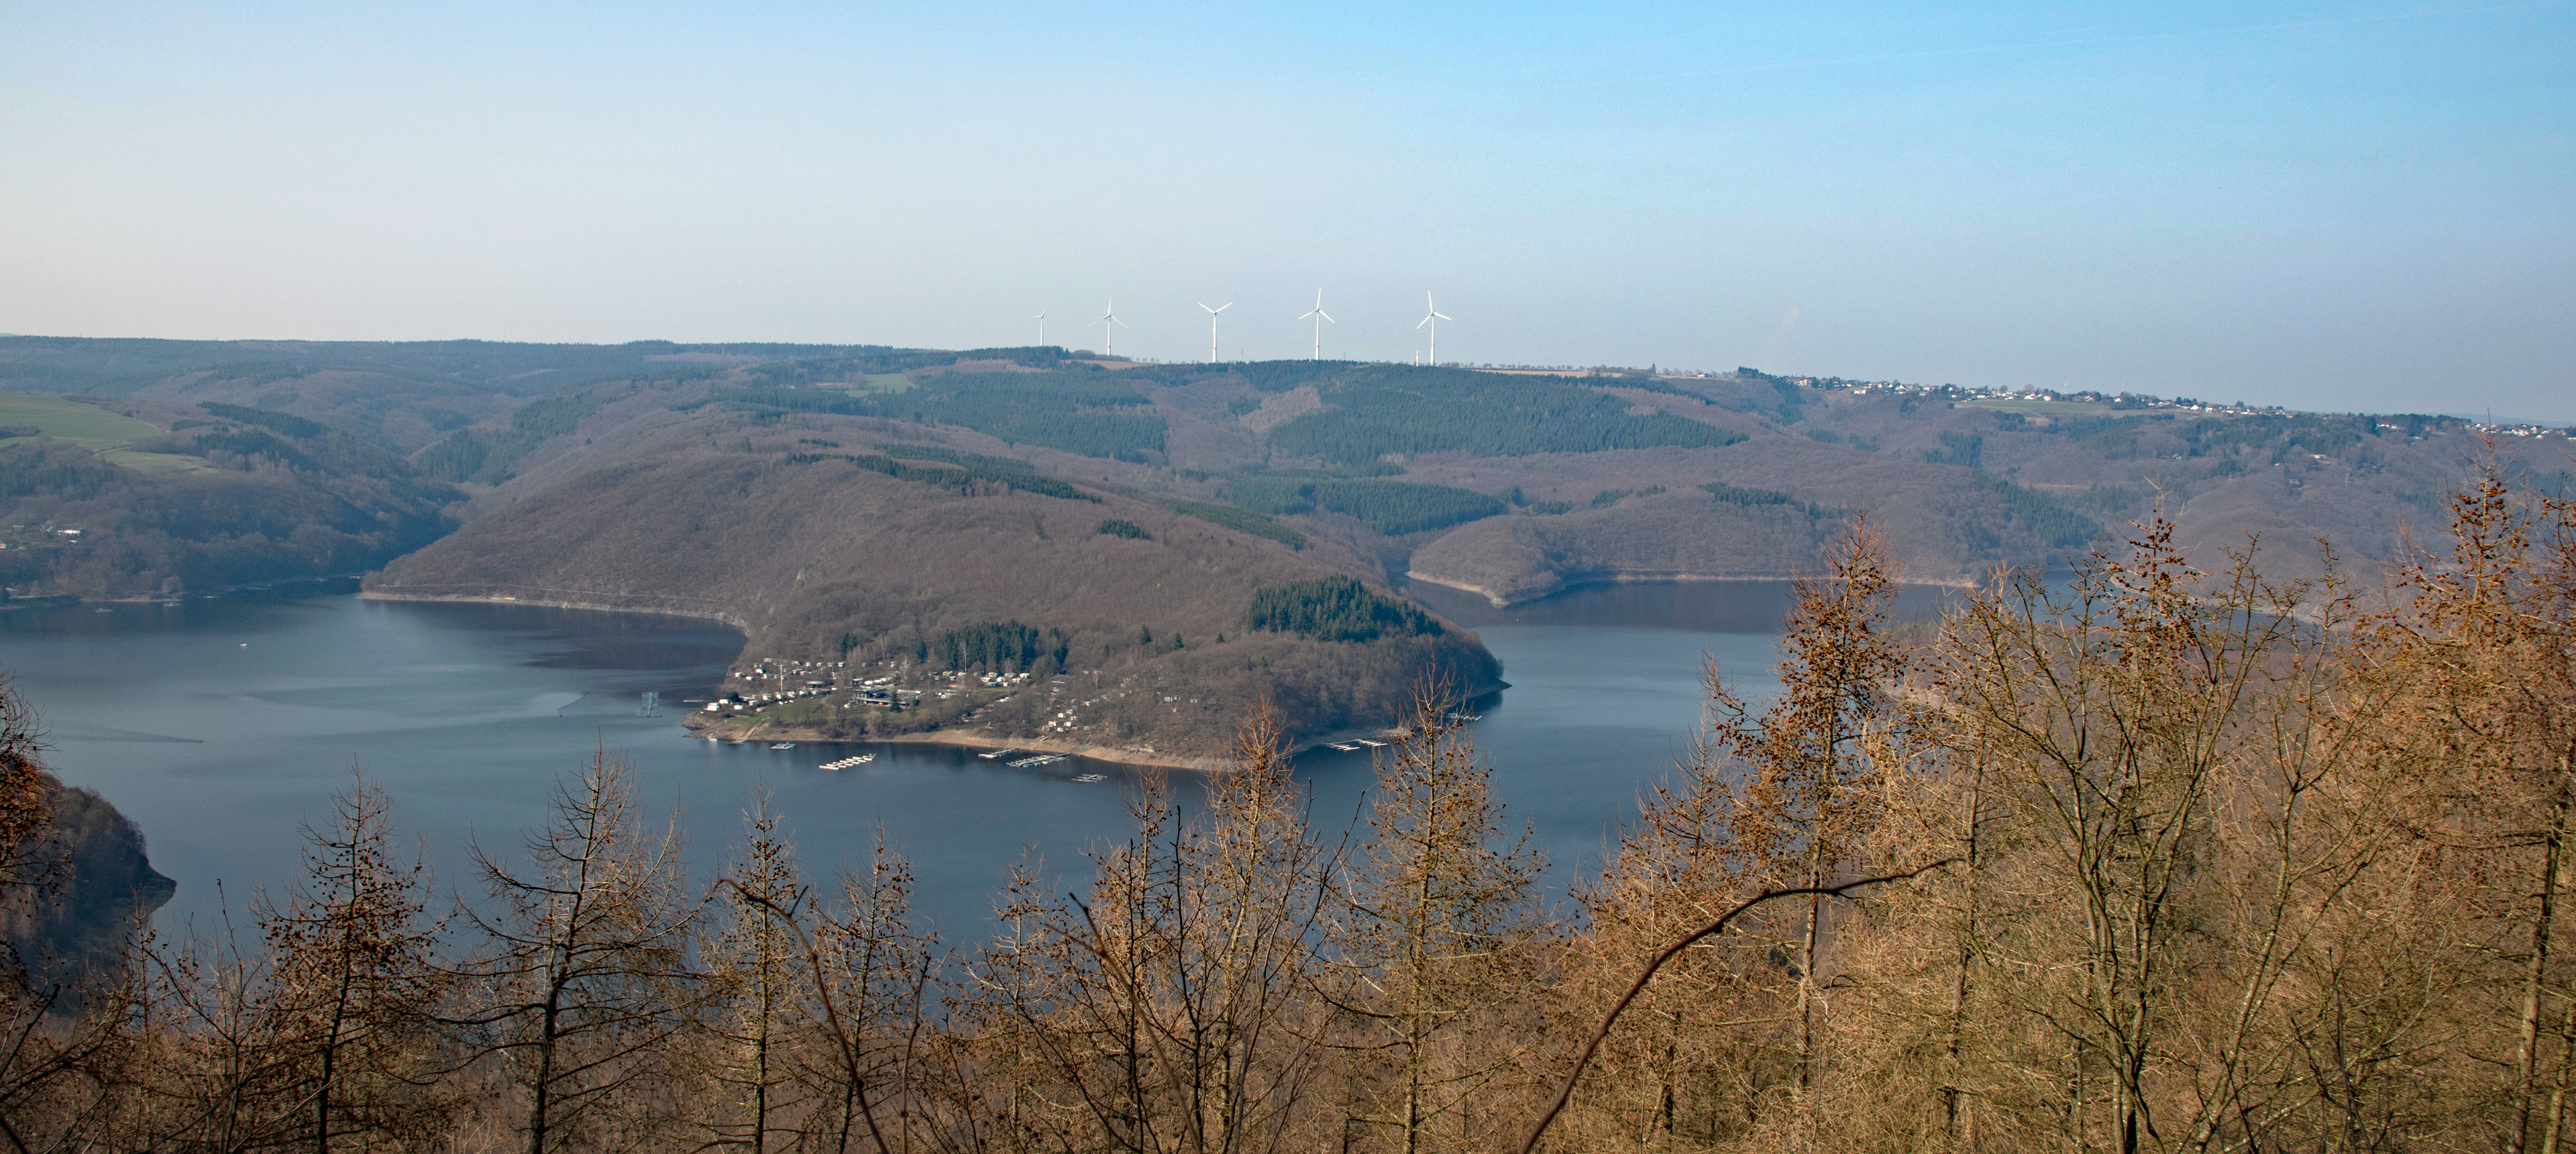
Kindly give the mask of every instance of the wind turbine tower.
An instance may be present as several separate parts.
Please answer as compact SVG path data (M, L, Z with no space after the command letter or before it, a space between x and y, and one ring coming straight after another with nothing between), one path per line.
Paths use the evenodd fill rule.
M1210 363L1220 362L1218 339L1217 316L1235 302L1230 302L1226 305L1210 308L1200 301L1199 306L1208 312L1211 318L1211 348Z
M1104 345L1103 352L1104 358L1111 357L1114 352L1112 324L1126 328L1125 323L1114 316L1114 297L1109 299L1108 306L1101 323L1104 325Z
M1426 300L1427 316L1417 324L1417 330L1429 326L1430 350L1430 363L1434 368L1438 364L1436 350L1436 319L1455 319L1437 312L1430 293L1426 292Z
M1322 308L1321 301L1322 293L1319 287L1315 308L1310 313L1302 315L1299 319L1316 318L1313 360L1320 361L1320 329L1322 323L1333 320Z
M1045 324L1046 314L1042 312L1034 317L1038 323L1038 347L1045 348Z

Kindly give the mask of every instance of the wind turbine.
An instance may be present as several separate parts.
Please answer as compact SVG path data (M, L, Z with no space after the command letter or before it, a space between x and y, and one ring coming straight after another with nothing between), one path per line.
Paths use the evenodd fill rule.
M1303 315L1298 319L1317 318L1315 329L1315 339L1313 359L1320 361L1320 328L1322 323L1333 320L1322 308L1321 303L1322 293L1319 287L1315 308L1309 313Z
M1038 347L1045 348L1045 324L1046 314L1042 312L1035 317L1038 323Z
M1219 349L1217 335L1217 315L1231 306L1233 302L1211 309L1202 302L1198 306L1208 312L1211 318L1211 350L1210 363L1216 363L1220 361Z
M1110 358L1114 352L1112 341L1113 330L1109 326L1114 324L1120 327L1127 327L1124 322L1114 316L1114 297L1109 299L1108 307L1101 322L1104 326L1104 358Z
M1437 312L1430 293L1426 292L1426 300L1427 316L1416 325L1418 330L1430 326L1430 362L1433 367L1437 367L1436 346L1436 328L1435 319L1455 319Z

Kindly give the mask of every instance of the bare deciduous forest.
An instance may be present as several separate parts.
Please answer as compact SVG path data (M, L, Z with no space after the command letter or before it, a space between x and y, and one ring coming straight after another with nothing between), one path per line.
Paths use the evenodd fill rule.
M1098 849L1079 893L1048 893L1029 870L1006 881L989 941L929 941L906 918L911 878L896 846L850 876L814 879L756 797L717 885L693 887L675 827L649 824L613 754L567 777L544 825L516 846L480 846L469 898L450 904L409 861L382 792L359 781L310 840L305 876L257 907L235 940L191 944L142 935L119 971L82 988L14 986L0 1053L0 1137L15 1151L491 1150L1166 1151L1734 1150L2041 1151L2559 1151L2576 1073L2576 1002L2565 908L2576 760L2576 504L2518 487L2493 466L2450 499L2450 537L2368 575L2264 542L2197 566L2153 515L2058 582L2003 572L1931 627L1895 626L1891 554L1864 518L1798 588L1774 702L1738 701L1709 669L1707 725L1594 878L1560 911L1438 686L1424 688L1355 829L1307 812L1267 710L1242 721L1229 774L1140 790L1128 839ZM0 766L6 898L26 909L47 899L34 751L22 730Z

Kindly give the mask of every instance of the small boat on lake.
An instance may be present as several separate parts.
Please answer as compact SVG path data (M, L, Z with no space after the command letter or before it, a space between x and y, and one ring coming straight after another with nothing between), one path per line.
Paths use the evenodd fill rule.
M779 742L771 744L768 748L772 750L791 750L796 748L796 743L790 742Z
M1004 749L984 752L977 754L979 758L990 760L1000 759L1021 752L1015 748Z

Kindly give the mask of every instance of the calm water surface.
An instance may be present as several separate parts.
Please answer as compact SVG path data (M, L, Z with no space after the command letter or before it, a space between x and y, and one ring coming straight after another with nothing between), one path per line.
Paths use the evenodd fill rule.
M1061 889L1079 883L1083 849L1124 833L1130 769L1076 760L1020 771L952 747L807 745L788 752L683 739L676 715L718 682L743 639L723 626L688 619L509 606L367 602L335 595L232 596L165 604L23 609L0 613L0 661L41 716L62 778L98 790L143 828L155 867L180 883L163 925L208 931L223 908L294 875L303 825L327 820L329 797L359 765L389 789L400 825L448 887L471 884L462 847L472 838L493 852L513 851L562 775L580 769L600 746L629 756L656 817L678 807L702 870L738 845L742 808L764 786L817 876L862 863L877 829L905 849L920 876L918 910L951 936L973 936L1007 867L1034 854ZM1418 599L1482 634L1513 687L1483 702L1470 732L1491 757L1511 825L1529 824L1551 857L1551 892L1592 873L1646 783L1669 769L1700 717L1699 663L1713 653L1738 693L1764 696L1786 589L1767 583L1593 586L1504 612L1444 589L1416 587ZM1319 750L1300 758L1320 825L1347 823L1371 780L1368 756ZM872 748L876 762L836 774L816 764ZM665 717L639 717L638 695L660 691Z

